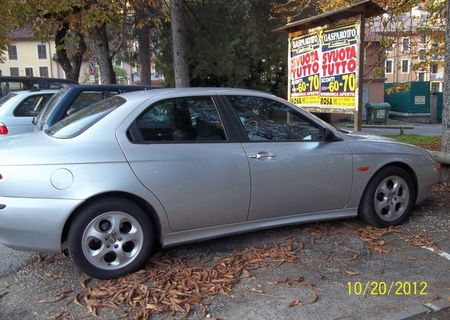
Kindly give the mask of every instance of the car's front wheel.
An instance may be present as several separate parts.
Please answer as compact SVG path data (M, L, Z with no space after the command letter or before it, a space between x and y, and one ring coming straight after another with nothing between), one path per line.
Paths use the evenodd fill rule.
M383 227L400 224L408 217L414 205L415 199L415 187L411 175L403 168L396 166L390 166L382 169L372 178L367 186L362 198L359 209L359 214L361 218L370 224L377 227Z
M126 199L112 198L106 198L86 205L75 217L71 224L68 235L68 244L70 255L79 268L85 273L96 278L103 279L116 278L138 270L145 264L152 250L154 235L152 224L147 214L135 203Z

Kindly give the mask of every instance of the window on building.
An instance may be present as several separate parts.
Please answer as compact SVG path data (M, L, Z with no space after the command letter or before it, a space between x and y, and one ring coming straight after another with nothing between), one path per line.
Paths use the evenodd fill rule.
M431 91L434 92L439 92L440 90L440 86L439 82L432 82L431 85Z
M438 64L431 64L430 69L431 73L438 73Z
M392 74L393 72L393 60L389 59L390 60L386 60L385 65L385 73L388 74Z
M48 78L49 77L48 68L49 67L39 67L39 71L40 77Z
M409 52L410 48L410 39L408 36L407 38L403 38L402 41L402 52Z
M425 44L426 46L427 40L427 35L425 34L420 34L420 44L424 46Z
M11 67L10 70L10 76L19 76L19 68L17 67Z
M28 77L33 77L33 68L31 67L25 67L25 75Z
M39 44L37 45L38 55L38 59L47 59L47 52L46 48L47 50L46 44Z
M389 38L387 39L386 40L385 46L386 52L393 52L394 50L394 40Z
M418 75L418 81L422 82L425 81L425 72L419 72Z
M17 46L15 45L11 45L8 49L8 56L9 60L17 60L18 58L17 50Z
M409 59L405 59L401 60L401 72L404 73L409 73L409 66L410 62Z
M420 49L422 50L419 50L418 59L420 61L425 61L426 59L426 53L424 49Z

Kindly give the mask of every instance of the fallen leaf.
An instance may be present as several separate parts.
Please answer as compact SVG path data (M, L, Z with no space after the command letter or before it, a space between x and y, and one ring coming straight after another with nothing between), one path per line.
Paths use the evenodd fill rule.
M291 307L295 306L302 305L300 299L297 298L295 299L294 300L290 302L288 306Z
M356 271L352 271L344 270L346 273L352 276L359 275L360 273Z
M62 300L66 298L68 293L70 293L73 291L71 290L67 290L69 291L65 291L58 293L53 299L41 300L37 302L39 303L43 303L45 304L50 303L54 303Z
M334 259L337 261L353 261L357 259L358 259L358 255L355 253L352 257L348 258L346 258Z

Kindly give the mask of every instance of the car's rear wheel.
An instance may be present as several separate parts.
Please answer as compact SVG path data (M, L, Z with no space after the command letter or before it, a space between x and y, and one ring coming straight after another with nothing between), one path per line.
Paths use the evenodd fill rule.
M362 219L374 226L383 227L400 224L407 219L414 205L415 199L415 189L413 179L409 173L401 167L395 166L390 166L382 169L371 179L363 195L359 209L359 214Z
M126 199L112 198L106 198L89 204L80 211L71 223L68 235L68 244L70 255L80 269L85 273L96 278L103 279L114 278L122 276L137 270L145 264L152 250L154 236L152 224L147 214L135 203Z

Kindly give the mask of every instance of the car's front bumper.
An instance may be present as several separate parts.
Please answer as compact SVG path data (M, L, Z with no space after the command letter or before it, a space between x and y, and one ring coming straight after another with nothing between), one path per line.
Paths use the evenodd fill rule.
M62 199L46 199L28 198L0 197L0 243L12 248L23 250L30 250L50 252L57 252L61 250L61 239L64 225L70 215L76 207L80 204L82 200Z

